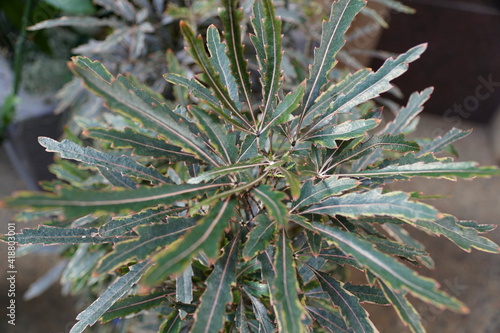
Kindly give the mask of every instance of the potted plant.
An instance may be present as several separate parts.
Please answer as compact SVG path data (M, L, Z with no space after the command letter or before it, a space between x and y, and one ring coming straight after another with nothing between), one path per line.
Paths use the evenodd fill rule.
M46 149L78 164L59 159L53 169L61 180L43 183L44 193L23 192L5 200L2 204L29 209L22 216L51 218L51 222L36 229L24 229L13 237L18 244L66 244L62 255L70 258L61 278L66 289L77 291L86 288L97 297L79 316L71 332L81 332L98 321L106 322L125 317L119 324L134 331L189 332L305 332L310 330L368 332L377 332L361 302L392 305L413 332L425 332L408 294L440 308L465 313L469 310L464 304L439 289L435 281L417 274L409 264L431 266L432 262L422 245L411 238L403 227L408 226L446 237L464 250L477 249L497 254L500 247L480 234L495 228L440 213L433 207L418 201L419 195L387 190L385 185L414 177L467 178L500 174L496 167L479 167L473 162L454 162L452 158L439 158L435 155L467 133L456 129L423 145L406 139L433 88L412 94L393 120L381 127L381 111L372 100L391 88L390 81L404 73L410 63L418 59L427 46L421 44L394 58L389 58L376 72L366 68L333 79L329 76L353 18L366 6L363 0L340 0L333 3L306 79L292 88L282 72L282 22L276 15L272 0L253 2L250 37L260 74L258 91L252 91L241 27L242 12L234 0L224 0L220 16L223 33L214 25L209 26L204 38L197 37L187 22L181 21L180 28L199 69L195 78L186 78L180 69L163 77L177 87L178 106L173 107L159 94L130 77L111 74L102 63L77 56L69 66L93 93L102 98L115 116L104 126L86 128L83 135L94 140L94 147L42 137L38 140ZM367 284L355 285L345 279L348 267L365 272Z

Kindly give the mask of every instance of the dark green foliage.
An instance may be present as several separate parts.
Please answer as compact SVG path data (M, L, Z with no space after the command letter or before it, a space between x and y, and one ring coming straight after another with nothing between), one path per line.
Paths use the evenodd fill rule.
M92 92L103 98L113 115L126 127L90 127L83 133L94 139L94 147L84 147L72 142L40 138L41 144L65 158L81 161L81 168L60 161L55 169L68 183L53 185L54 193L22 193L4 201L9 205L49 211L67 222L68 228L43 226L35 230L23 230L17 237L19 244L74 244L77 254L64 275L66 280L75 273L80 284L87 283L91 289L98 284L101 296L81 314L71 332L82 332L87 325L120 317L151 314L156 319L158 332L275 332L308 332L322 329L329 332L377 332L362 302L394 306L401 318L413 332L423 332L418 314L407 298L409 294L438 307L464 313L467 306L439 289L436 282L418 274L406 263L434 265L422 245L411 238L401 226L413 226L446 237L468 252L473 247L488 252L499 252L498 246L481 235L494 228L446 215L406 193L386 191L385 184L412 177L469 178L499 174L499 169L434 156L467 132L455 130L422 146L405 138L432 89L411 95L409 102L384 129L376 129L382 121L373 99L392 87L389 82L406 71L409 63L419 58L426 45L420 45L393 59L388 59L376 73L366 68L337 80L330 75L352 20L365 4L363 0L341 0L334 2L306 80L290 89L285 86L286 77L282 69L282 21L276 17L272 0L256 0L244 27L241 22L245 16L235 0L223 0L221 9L222 35L214 25L209 27L204 41L184 20L180 25L190 52L200 71L195 78L185 78L179 66L170 66L175 72L163 76L176 86L177 107L131 77L112 75L102 63L75 56L71 68ZM251 29L254 51L251 65L259 68L262 91L252 91L246 56L251 46L240 42L242 28ZM342 280L349 267L366 271L368 285L354 285ZM92 258L82 277L70 268L84 264L83 258Z

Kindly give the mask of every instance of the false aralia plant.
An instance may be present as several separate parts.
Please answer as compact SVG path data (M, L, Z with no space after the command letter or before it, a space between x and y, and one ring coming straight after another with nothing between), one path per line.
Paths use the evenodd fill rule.
M17 244L63 244L68 261L60 280L74 290L99 286L97 299L80 314L70 333L82 332L89 326L119 318L152 316L160 320L155 329L161 332L310 332L377 332L362 304L367 302L393 306L404 323L414 332L424 332L420 317L406 296L411 295L434 306L464 313L468 311L464 304L439 289L436 282L416 273L414 266L433 267L433 262L421 244L409 237L407 226L445 237L467 252L472 248L497 254L500 247L481 235L494 227L460 220L418 200L418 195L386 190L384 185L418 176L451 179L495 175L500 171L493 167L479 167L473 162L455 162L452 158L435 156L455 141L469 133L456 129L420 145L404 136L413 129L432 88L412 94L393 120L381 127L381 113L372 100L392 88L390 81L404 73L409 65L426 50L421 44L394 58L387 59L378 70L362 69L334 81L330 75L352 20L365 5L363 0L340 0L333 2L331 14L323 24L321 43L315 51L308 78L291 90L284 90L284 75L281 69L282 21L277 17L271 0L255 0L248 27L239 25L243 15L235 0L223 0L220 14L221 30L212 24L203 38L197 36L186 22L179 23L190 53L200 70L196 77L186 78L181 71L167 74L163 77L176 87L175 95L184 102L174 109L158 94L127 75L114 77L101 63L75 56L69 68L128 125L123 128L87 128L83 134L94 140L94 147L86 147L68 140L39 139L41 146L79 164L61 160L52 168L61 180L44 184L47 193L19 193L3 203L15 207L28 207L22 217L51 217L50 223L16 233ZM352 268L365 272L367 283L360 286L345 280L345 270ZM248 60L259 68L260 80L257 85L250 81ZM248 30L254 54L242 43L243 30Z

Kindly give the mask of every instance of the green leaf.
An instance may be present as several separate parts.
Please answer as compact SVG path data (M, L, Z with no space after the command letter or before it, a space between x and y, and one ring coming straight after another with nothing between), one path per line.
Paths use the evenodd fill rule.
M245 313L245 306L244 306L242 298L241 297L235 316L235 327L238 333L250 333L249 325L248 320Z
M401 243L418 249L424 251L426 247L421 243L414 239L405 229L400 226L391 223L387 223L382 226L389 234L392 237ZM417 257L416 260L427 268L430 269L434 269L435 267L433 259L429 255L425 256Z
M192 105L189 109L190 113L194 115L198 121L197 125L203 133L205 133L209 139L212 146L215 147L220 157L224 160L226 165L234 163L237 157L238 153L236 145L236 139L235 134L229 131L223 126L219 122L217 118L211 116L205 111Z
M478 231L474 228L466 227L460 225L458 220L452 216L448 215L438 220L422 221L416 221L415 224L437 235L442 235L449 239L462 249L470 253L472 247L482 251L494 253L499 253L500 249L497 244L486 238L478 235Z
M373 324L369 319L369 315L365 309L359 304L359 299L343 288L340 283L325 273L315 270L313 270L324 291L327 292L333 304L338 306L349 327L353 329L354 332L377 332L377 330Z
M265 250L270 241L273 237L276 230L276 224L265 214L259 214L256 218L257 225L247 234L247 239L244 246L242 253L243 258L248 261L259 253Z
M244 58L244 45L241 40L242 33L240 24L242 19L242 11L237 9L238 1L236 0L223 0L222 3L224 9L220 12L220 17L224 27L224 37L227 44L227 52L230 63L231 70L235 77L240 93L244 98L249 109L249 112L252 112L252 106L251 97L252 95L250 78L247 67L247 62Z
M100 173L111 185L128 189L136 189L138 186L138 184L134 182L129 178L125 176L124 176L119 172L108 169L103 167L99 167L99 171Z
M180 318L179 311L173 311L161 325L158 333L179 333L182 326L182 319Z
M217 332L222 328L225 320L225 314L226 304L232 301L231 286L235 283L236 279L235 273L236 269L236 264L238 260L239 234L238 232L234 239L225 246L223 255L219 258L215 264L214 269L206 281L207 288L201 297L200 305L194 315L195 322L190 331L194 333L201 332L205 333Z
M453 128L443 136L439 136L430 142L422 146L421 151L416 156L421 156L427 153L432 153L436 154L440 152L454 142L470 134L471 130L467 131L463 131L457 128Z
M359 185L359 182L354 179L350 178L340 178L340 179L336 176L332 176L314 185L313 185L312 181L305 182L301 189L301 193L299 199L293 203L291 211L295 211L296 209L316 203L322 201L324 198L335 195L338 195Z
M409 126L416 116L422 112L424 108L423 105L430 97L434 89L433 87L429 87L420 93L414 92L409 98L407 105L399 110L395 117L393 121L389 122L381 133L394 135L406 132L406 128Z
M80 333L84 331L87 326L91 326L116 302L128 292L132 287L151 266L151 262L147 260L131 266L130 271L126 274L116 279L106 290L103 294L75 318L79 321L71 328L70 333Z
M281 73L281 63L282 55L281 46L282 42L281 31L281 20L277 19L276 16L274 6L272 0L262 0L263 14L262 28L265 40L261 42L264 47L265 61L263 62L261 78L263 94L262 109L262 121L260 129L261 133L265 121L274 108L275 106L275 101L280 83Z
M60 142L46 137L40 137L38 140L41 145L45 147L47 152L55 152L60 153L63 158L76 160L81 162L106 168L126 175L148 180L154 183L172 183L169 179L160 174L158 171L151 167L146 167L138 163L125 155L117 156L101 152L90 147L82 147L68 140L64 140Z
M260 166L266 165L269 163L261 162L263 158L259 156L245 162L233 164L228 166L214 168L206 172L202 173L198 176L192 178L187 181L188 184L198 184L204 181L208 181L213 179L219 177L225 176L231 174L236 174L244 171L250 169Z
M241 120L246 129L250 129L251 126L242 114L229 94L226 87L222 83L219 75L214 68L206 53L203 41L200 37L196 38L190 27L182 20L180 24L182 33L190 47L189 52L193 58L203 71L206 82L213 90L219 101L230 111L232 115Z
M292 172L286 168L282 167L278 168L285 178L290 189L290 193L293 200L297 200L299 198L301 189L301 184L297 175Z
M166 247L183 235L183 234L192 229L196 221L195 218L170 217L167 223L140 225L135 230L140 237L120 242L116 245L113 251L109 253L101 259L100 264L96 271L99 274L110 271L135 259L140 261L146 258L157 249L161 247Z
M425 333L426 331L422 325L420 316L411 303L406 299L405 295L406 293L399 292L395 292L382 282L381 285L384 293L396 311L398 315L405 325L409 327L413 333Z
M83 15L88 14L94 14L96 10L91 0L68 0L64 1L52 0L43 0L47 3L64 12L64 13L73 14Z
M252 191L256 196L257 198L261 200L270 215L276 222L280 226L285 226L287 221L286 217L288 212L288 209L282 201L286 196L284 193L276 191L272 191L270 187L266 185L261 185L258 187L253 189Z
M117 302L112 305L102 316L100 320L105 323L117 318L124 318L129 315L133 314L156 307L167 301L168 291L156 291L146 295L130 295L125 298L121 299Z
M76 27L98 27L102 26L111 27L118 27L123 26L123 23L115 19L106 19L89 16L81 17L83 16L75 16L73 17L63 16L58 18L54 19L45 20L28 27L27 30L31 31L35 31L50 28L63 26ZM74 3L78 3L81 1L71 1Z
M108 141L112 143L114 148L133 148L134 154L144 156L159 158L165 158L172 162L184 161L192 163L198 161L192 153L183 152L181 148L167 143L164 140L153 138L135 131L129 128L125 128L123 132L114 129L90 128L84 132L87 136L94 138Z
M352 234L342 231L338 229L317 223L312 223L313 227L342 251L353 256L357 261L377 277L389 286L392 290L401 292L408 291L414 296L423 300L434 304L439 307L445 307L458 312L465 313L469 310L459 301L445 293L437 289L436 282L430 279L419 276L412 270L397 261L392 257L376 250L372 244L359 238Z
M228 184L197 185L163 185L152 188L148 187L143 187L135 190L109 191L84 191L76 189L62 188L59 196L51 193L43 193L19 192L17 197L9 198L7 204L11 206L30 207L36 209L63 208L65 217L69 219L78 217L93 213L105 211L110 212L137 211L142 209L159 205L167 205L179 201L188 200L201 195L209 193L213 190Z
M234 203L229 198L224 201L220 201L212 207L207 215L203 217L191 231L184 237L179 239L173 243L165 250L154 256L153 261L157 263L149 272L145 278L145 283L151 285L157 284L161 282L169 275L181 272L190 262L197 253L202 250L208 255L218 251L218 242L221 236L223 230L234 213L233 211Z
M443 178L453 180L461 178L489 177L495 175L500 175L500 169L494 166L490 166L478 167L476 162L432 162L430 163L418 162L413 164L391 165L378 169L371 169L348 174L348 176L373 177L381 178L386 177L393 178L399 176L398 179L404 179L416 176L431 178Z
M319 256L320 252L321 252L322 242L323 240L321 235L320 234L307 229L305 231L307 239L308 244L311 252L315 257Z
M373 236L364 236L363 238L368 241L375 245L377 249L390 255L395 256L403 257L415 261L419 257L428 255L428 253L422 250L404 245L400 244L401 243L391 241L387 239Z
M354 285L347 282L341 287L353 294L358 298L359 298L360 302L366 302L383 305L388 305L389 303L381 289L368 285Z
M321 44L319 48L314 51L314 60L311 68L306 90L304 106L304 111L307 112L321 92L321 88L326 84L328 80L327 75L336 64L335 56L344 45L345 41L344 36L351 23L354 18L365 5L365 1L359 0L340 0L333 3L329 20L323 23L322 28Z
M259 328L258 332L267 333L273 333L276 331L274 326L269 318L267 309L257 298L253 296L244 289L250 299L252 304L252 308L256 318L259 323Z
M276 108L269 116L269 120L265 124L261 132L267 135L266 131L274 126L284 123L288 121L291 114L294 110L298 108L303 97L305 85L301 83L295 90L286 95L284 99L280 102Z
M336 140L347 140L364 136L368 131L376 127L380 123L380 119L370 119L366 120L361 120L349 121L336 125L329 126L319 131L312 134L305 139L329 148L336 148L337 146Z
M193 285L192 278L194 274L193 271L192 266L189 265L182 273L176 277L176 301L186 304L191 304L193 297ZM183 320L187 314L184 310L179 310L180 315Z
M221 82L226 88L230 97L234 102L238 102L239 98L238 89L236 84L235 79L231 72L230 67L230 62L225 52L225 44L221 43L219 32L217 28L213 24L207 28L207 45L211 56L210 59L212 65L217 73L219 73Z
M405 136L401 134L394 136L388 135L378 136L374 136L368 140L353 147L348 147L340 153L332 158L332 165L330 169L345 162L358 159L374 152L375 150L380 149L390 150L404 153L405 152L417 152L420 148L418 144L412 141L405 141Z
M299 291L294 262L292 255L292 249L288 238L285 233L284 228L279 231L279 237L276 241L276 251L274 261L274 265L276 269L276 274L271 291L273 308L274 307L278 323L279 331L292 333L301 332L306 332L305 328L306 324L309 319L304 307L300 302L298 293Z
M164 207L160 207L153 209L148 209L126 217L116 217L104 225L99 228L99 233L103 236L119 236L131 231L137 226L143 224L148 224L162 221L166 217L172 212L172 209L168 209Z
M185 121L183 123L182 118L169 109L166 104L156 99L143 90L136 87L129 81L125 77L120 75L115 79L101 63L91 61L87 58L81 57L73 57L73 63L70 67L74 74L82 78L89 89L99 96L105 99L107 105L110 109L120 113L140 123L146 128L155 131L160 135L172 143L185 149L186 151L194 154L201 159L215 165L219 165L219 160L209 152L200 139L195 136Z
M427 220L431 221L437 219L438 213L432 206L417 202L408 201L408 194L396 191L383 194L379 188L365 192L359 193L352 193L337 197L331 197L320 203L311 207L300 214L327 214L332 216L339 215L355 218L359 216L387 216L396 217L411 221L422 220Z
M371 73L352 89L344 95L340 95L331 106L332 112L324 113L319 119L309 130L309 132L326 124L334 114L350 112L349 111L354 107L376 97L380 94L388 90L392 87L389 82L395 78L406 72L409 63L419 58L426 48L426 44L422 44L411 49L395 59L390 58L381 66L377 72Z
M165 80L173 84L178 85L184 87L190 91L194 96L199 98L205 101L212 106L219 109L218 113L222 113L222 109L221 111L220 108L219 102L216 97L213 96L211 91L200 83L197 79L188 79L181 75L173 73L168 73L163 76Z
M328 111L331 105L340 94L344 94L344 95L356 86L365 79L365 77L371 73L371 70L367 69L362 69L352 74L350 72L346 77L336 84L332 84L328 89L321 93L314 103L309 109L304 117L302 121L302 127L308 126L313 120L316 117L323 113Z
M346 324L341 316L334 313L334 312L308 306L307 309L312 318L320 324L327 332L334 333L354 333L351 328L347 327Z
M37 229L22 229L21 233L15 234L15 238L18 245L35 244L43 244L47 245L64 244L94 243L94 244L118 242L120 239L116 237L102 237L98 232L98 228L90 228L86 229L82 228L64 228L40 225ZM6 242L7 238L7 235L3 235L0 239Z

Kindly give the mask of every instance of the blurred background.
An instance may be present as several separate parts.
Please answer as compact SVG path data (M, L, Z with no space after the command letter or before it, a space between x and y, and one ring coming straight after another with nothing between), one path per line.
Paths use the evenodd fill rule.
M38 182L53 177L46 167L53 158L37 144L37 136L60 137L65 123L67 134L71 129L71 107L97 113L100 101L83 99L78 85L71 85L71 76L65 64L73 54L89 54L94 58L114 65L113 70L137 72L140 80L160 91L167 89L157 75L167 71L164 61L166 48L182 53L182 43L164 39L157 41L157 48L148 48L148 34L159 29L165 34L177 34L176 22L187 14L182 9L183 1L130 1L140 14L127 18L127 13L121 13L121 18L139 37L133 41L125 38L114 45L109 38L120 29L126 34L127 28L114 26L112 22L102 28L84 26L62 27L25 32L25 27L65 15L81 17L94 15L114 19L104 1L38 0L12 1L0 0L0 104L5 115L14 102L16 113L8 127L3 120L4 140L0 150L0 197L9 195L14 191L38 188ZM392 103L405 104L410 93L434 86L435 90L422 115L415 137L433 137L444 134L453 127L475 130L468 137L455 144L458 160L474 160L483 165L500 165L500 2L496 0L406 0L401 2L417 11L413 14L403 13L384 5L385 1L367 0L373 12L357 19L352 29L352 34L359 33L347 44L352 60L377 69L389 55L405 52L411 47L424 42L429 44L427 52L400 78L394 81L399 90L382 97L388 109ZM500 333L500 256L479 252L466 253L447 240L414 231L413 235L424 243L436 262L436 270L420 269L422 274L440 281L442 288L465 303L472 310L468 316L439 310L415 300L416 305L429 332ZM68 332L77 313L76 298L62 296L58 285L54 286L40 296L24 302L22 297L30 285L54 265L55 255L48 252L17 258L17 324L15 328L6 324L3 304L7 304L6 285L6 261L0 258L0 302L2 310L1 332ZM427 200L442 212L452 214L463 220L474 220L486 224L497 224L500 216L500 178L456 182L420 179L396 184L394 188L421 192L425 195L440 195L444 198ZM384 308L368 305L371 317L381 332L407 332L396 315ZM198 0L208 6L197 8L196 21L202 25L210 23L216 1ZM7 233L7 222L13 221L14 211L0 207L0 233ZM20 39L25 40L23 55L20 60L15 51ZM385 20L389 28L380 27L380 22L369 30L364 27L380 19ZM127 42L145 45L136 55ZM500 231L496 230L488 235L494 241L500 244ZM140 11L141 4L150 4L149 16ZM6 258L7 245L0 243L0 253ZM309 7L302 1L295 1L307 9L314 7L314 1L309 1ZM22 20L27 6L31 6L27 21ZM307 15L325 15L320 10ZM18 224L18 229L34 225ZM282 16L292 22L293 16ZM10 94L15 90L17 99ZM153 61L157 67L149 68Z

